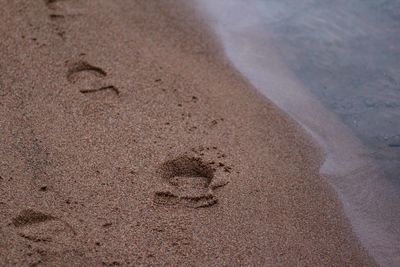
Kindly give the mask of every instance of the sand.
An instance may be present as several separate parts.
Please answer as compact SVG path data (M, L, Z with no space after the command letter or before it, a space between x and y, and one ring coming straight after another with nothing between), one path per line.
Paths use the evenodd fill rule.
M202 20L188 2L174 1L84 0L11 1L1 0L0 29L0 265L95 266L374 266L373 261L355 238L335 194L318 171L323 159L321 151L300 127L259 94L232 68Z

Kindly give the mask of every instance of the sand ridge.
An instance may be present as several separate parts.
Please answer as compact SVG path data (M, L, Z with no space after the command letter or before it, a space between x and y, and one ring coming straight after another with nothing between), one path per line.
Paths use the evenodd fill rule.
M226 62L193 9L174 1L85 1L81 0L13 1L2 0L0 31L2 36L0 69L0 262L4 265L82 266L87 265L118 266L154 265L237 266L241 265L276 266L299 265L365 266L374 265L352 234L335 196L317 172L320 162L318 150L296 125L267 101L259 96Z

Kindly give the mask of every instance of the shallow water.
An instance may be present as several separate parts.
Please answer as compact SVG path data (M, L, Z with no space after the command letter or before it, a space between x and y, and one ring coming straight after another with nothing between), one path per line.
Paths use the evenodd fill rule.
M234 66L259 90L304 127L325 149L326 159L321 169L322 174L327 174L342 201L345 211L362 243L381 266L400 266L400 1L390 0L342 0L328 1L306 0L299 1L287 0L196 0L197 7L206 13L208 20L215 31Z

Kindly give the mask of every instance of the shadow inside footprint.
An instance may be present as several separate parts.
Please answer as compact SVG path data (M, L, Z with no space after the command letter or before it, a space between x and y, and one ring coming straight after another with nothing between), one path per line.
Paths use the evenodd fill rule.
M55 219L55 217L39 212L29 209L28 209L21 211L21 212L17 217L13 218L12 222L15 227L21 227L23 226L35 224Z
M198 208L211 206L217 203L217 199L213 192L211 185L214 175L215 170L210 165L205 163L199 158L184 156L164 163L161 167L161 174L168 184L168 189L156 192L155 197L155 202L159 204L170 205L182 204L187 207Z
M84 72L88 72L93 74L94 75L99 77L103 77L107 76L107 74L102 68L94 66L84 61L78 61L70 66L68 71L67 74L67 78L71 83L75 83L79 78L80 73Z
M44 0L44 2L47 8L51 10L57 9L57 6L61 3L67 0Z
M45 4L47 5L51 5L61 0L44 0Z
M93 89L81 89L80 92L84 94L93 93L103 91L109 91L117 95L119 95L120 92L119 91L115 86L111 85L109 86L104 86L99 88Z

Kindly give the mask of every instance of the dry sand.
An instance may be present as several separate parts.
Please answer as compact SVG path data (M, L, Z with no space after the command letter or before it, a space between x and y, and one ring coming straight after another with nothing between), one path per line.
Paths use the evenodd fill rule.
M81 266L93 265L240 266L368 266L374 264L355 238L334 193L318 173L322 157L318 149L299 127L254 90L229 64L193 9L179 1L81 0L14 1L1 0L0 29L0 265L58 265Z

